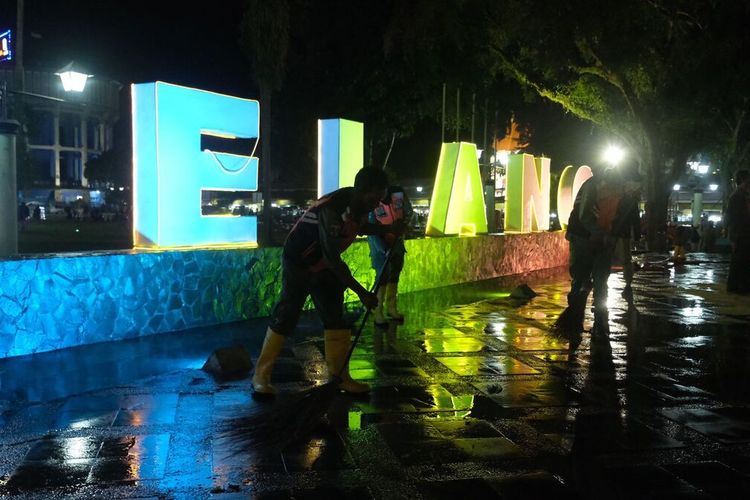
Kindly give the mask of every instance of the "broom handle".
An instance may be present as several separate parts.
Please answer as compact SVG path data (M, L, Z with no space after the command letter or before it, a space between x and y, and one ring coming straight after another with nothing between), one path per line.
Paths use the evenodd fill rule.
M368 307L365 312L362 320L357 330L349 349L341 369L337 375L337 378L340 379L343 372L347 367L354 350L361 335L371 310ZM372 293L376 293L380 287L383 275L391 257L392 247L386 254L386 258L381 268L376 277L376 279L372 289Z

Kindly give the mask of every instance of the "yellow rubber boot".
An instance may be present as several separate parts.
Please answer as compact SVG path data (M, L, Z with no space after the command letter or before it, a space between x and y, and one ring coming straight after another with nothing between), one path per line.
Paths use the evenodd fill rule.
M398 311L397 304L397 293L398 283L388 283L385 288L386 288L385 298L386 314L392 319L400 321L404 320L404 315Z
M339 330L325 330L325 357L329 372L332 377L340 376L339 388L346 392L354 394L362 394L370 391L370 386L353 380L350 375L348 365L347 355L351 344L351 330L347 329Z
M269 327L267 330L262 349L255 365L255 369L252 381L254 392L264 395L274 395L276 390L271 383L271 376L274 364L283 347L285 337L275 332Z
M380 286L377 291L378 305L373 311L373 316L375 325L379 326L383 326L388 325L388 321L384 314L384 306L386 290L384 286Z

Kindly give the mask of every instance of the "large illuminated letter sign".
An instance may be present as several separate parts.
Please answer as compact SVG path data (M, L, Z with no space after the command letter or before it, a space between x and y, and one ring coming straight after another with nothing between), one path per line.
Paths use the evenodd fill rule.
M443 143L427 222L426 234L432 236L451 234L474 234L487 232L487 221L482 184L477 156L476 145L469 143Z
M363 166L363 150L364 144L362 123L343 119L326 119L318 121L318 193L319 197L343 187L353 186L356 174Z
M134 174L134 244L139 247L176 247L233 244L257 244L257 222L255 217L203 216L201 209L201 191L257 191L258 159L253 156L254 151L247 151L247 156L201 150L201 135L229 140L257 138L259 133L259 102L159 82L132 85Z
M506 231L513 231L524 232L549 230L550 168L550 158L535 158L527 154L510 155L507 171L506 205L504 226Z
M582 166L576 170L571 166L567 166L563 171L560 178L557 197L558 217L563 229L567 227L570 215L572 211L575 198L580 188L584 182L594 175L588 166Z

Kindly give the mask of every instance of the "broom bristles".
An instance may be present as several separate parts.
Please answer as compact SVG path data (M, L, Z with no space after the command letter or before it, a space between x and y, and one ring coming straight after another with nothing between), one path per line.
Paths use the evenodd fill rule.
M339 390L338 384L332 381L325 384L293 394L277 398L271 402L258 402L248 407L248 413L226 423L227 428L220 433L220 438L228 439L231 446L237 454L249 450L283 450L287 445L310 435L330 407Z

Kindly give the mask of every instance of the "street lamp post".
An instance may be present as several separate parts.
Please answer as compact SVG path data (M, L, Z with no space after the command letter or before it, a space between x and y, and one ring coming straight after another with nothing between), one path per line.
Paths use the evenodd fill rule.
M8 96L13 95L24 96L65 103L64 99L18 90L9 90L5 81L0 86L0 258L9 257L18 253L17 213L18 207L17 181L16 142L20 127L19 122L8 118ZM65 91L73 91L82 92L87 79L91 75L75 70L72 62L56 73L61 78Z

